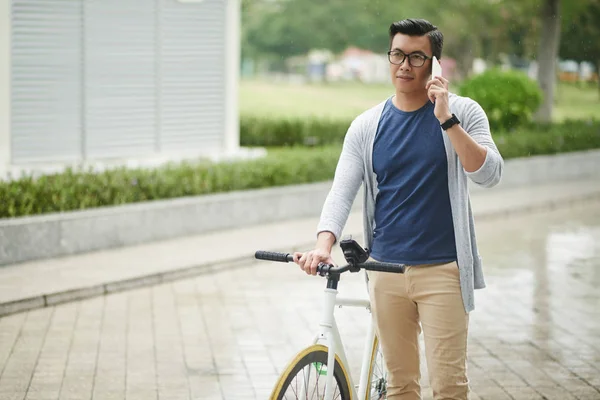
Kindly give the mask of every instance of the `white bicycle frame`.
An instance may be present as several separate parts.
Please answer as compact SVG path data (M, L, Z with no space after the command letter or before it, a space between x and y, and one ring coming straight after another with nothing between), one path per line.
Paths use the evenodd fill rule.
M333 389L335 362L335 355L337 354L344 366L349 367L343 345L334 316L334 310L336 306L362 307L367 308L370 312L370 302L368 299L348 298L337 298L338 290L326 288L324 294L324 299L319 333L314 339L312 344L316 344L321 341L325 341L328 349L326 388L324 400L332 400L333 394ZM370 385L368 378L372 353L372 345L375 334L372 318L370 318L365 343L363 355L358 390L358 396L357 394L350 371L348 371L349 384L353 399L364 400L368 389Z

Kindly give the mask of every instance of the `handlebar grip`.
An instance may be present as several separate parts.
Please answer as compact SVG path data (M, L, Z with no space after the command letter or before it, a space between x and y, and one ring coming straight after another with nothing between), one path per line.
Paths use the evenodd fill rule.
M292 262L293 260L293 256L288 253L269 252L265 251L256 251L255 256L256 260L257 259L280 262Z
M374 271L384 272L397 273L404 273L405 269L405 265L401 264L397 264L381 262L366 262L360 266L364 268L364 269Z

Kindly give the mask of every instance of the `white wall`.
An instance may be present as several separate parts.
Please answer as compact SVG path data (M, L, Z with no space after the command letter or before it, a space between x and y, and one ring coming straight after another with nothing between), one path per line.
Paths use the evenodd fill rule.
M241 0L227 0L226 19L227 26L226 33L226 43L227 55L224 63L226 79L225 87L226 93L226 107L224 133L221 151L215 154L208 155L218 159L229 156L238 157L257 157L261 155L247 152L240 148L239 141L239 85L241 42ZM0 0L0 179L4 179L7 173L18 174L22 172L55 172L67 166L63 163L24 165L15 166L11 165L11 28L11 0ZM132 157L133 160L127 159L101 160L100 164L108 166L114 164L126 164L130 162L141 165L158 165L165 161L168 155L161 154L156 157Z
M10 162L10 149L11 105L11 82L10 78L11 56L11 41L10 0L0 0L0 173L4 172L8 169Z
M227 0L227 9L226 13L228 26L226 30L227 34L226 43L226 49L227 53L226 60L226 111L224 152L234 155L238 151L240 142L239 133L239 83L241 48L241 5L240 0Z

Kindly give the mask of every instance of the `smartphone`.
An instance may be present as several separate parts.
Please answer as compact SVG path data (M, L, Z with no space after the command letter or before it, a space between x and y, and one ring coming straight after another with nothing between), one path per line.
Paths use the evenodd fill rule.
M440 64L436 56L433 56L432 61L432 78L436 76L443 76L442 73L442 69Z

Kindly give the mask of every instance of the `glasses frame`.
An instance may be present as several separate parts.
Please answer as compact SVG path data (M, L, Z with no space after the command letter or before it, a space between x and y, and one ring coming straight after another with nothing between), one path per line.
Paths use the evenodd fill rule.
M407 54L399 50L391 50L387 52L389 62L394 65L402 65L406 60L408 57L408 62L411 67L419 68L423 66L424 66L427 61L432 59L432 57L430 57L424 54L418 53L413 53ZM414 65L411 61L410 56L412 55L418 55L425 58L424 59L423 64L419 65ZM398 63L392 62L391 57L392 53L399 53L403 55L403 56L402 60Z

